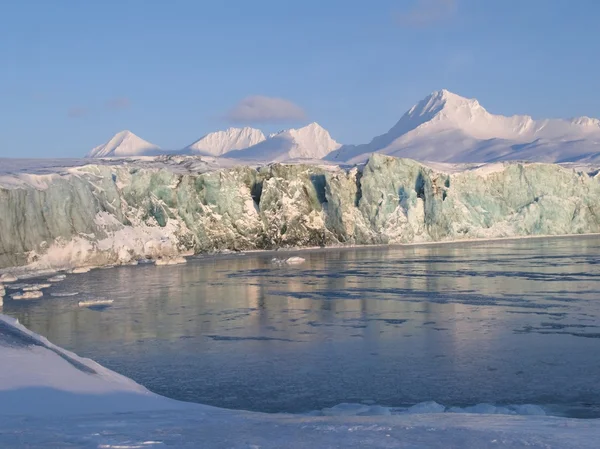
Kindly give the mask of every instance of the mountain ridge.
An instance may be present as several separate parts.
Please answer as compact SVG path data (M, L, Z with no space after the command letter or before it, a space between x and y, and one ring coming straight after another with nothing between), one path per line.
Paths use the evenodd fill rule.
M271 135L269 138L251 147L245 149L232 151L223 155L226 157L239 159L260 160L266 160L275 162L290 159L302 158L307 159L321 159L331 152L340 148L341 144L334 140L326 129L315 122L313 122L303 127L287 129Z
M570 119L547 119L535 120L529 115L502 116L489 113L476 99L467 99L444 89L432 93L409 109L389 131L372 139L370 143L359 145L346 145L325 157L326 160L353 163L363 162L374 152L400 157L443 162L488 162L519 159L548 162L563 162L587 159L592 154L594 158L600 160L600 120L584 116Z
M267 139L262 131L254 128L249 127L237 128L231 127L227 129L208 133L183 149L191 154L215 156L220 156L230 151L244 149L255 145Z
M208 133L183 149L176 151L166 151L126 130L116 134L107 142L90 151L86 157L109 157L142 156L162 154L181 154L255 160L266 162L280 162L291 159L324 159L330 162L356 164L365 162L372 152L424 161L454 163L491 162L510 160L526 160L542 162L600 162L600 119L583 116L566 119L534 119L528 115L503 116L490 113L475 99L466 98L444 89L432 93L409 108L387 132L373 138L369 143L357 145L343 145L334 140L326 129L314 122L302 127L286 129L266 136L261 130L249 127L227 129Z

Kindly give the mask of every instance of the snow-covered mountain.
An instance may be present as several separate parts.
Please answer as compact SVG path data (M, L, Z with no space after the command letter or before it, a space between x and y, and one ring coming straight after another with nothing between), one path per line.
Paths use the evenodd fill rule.
M245 149L231 151L225 154L225 157L251 160L274 161L281 161L298 158L309 159L320 159L333 151L338 149L342 146L332 138L327 130L316 123L312 123L304 127L297 129L288 129L272 135L267 139L255 145Z
M85 157L91 158L118 157L156 155L163 152L160 147L149 142L139 137L127 129L116 134L107 142L92 149Z
M201 155L220 156L230 151L244 149L263 142L266 138L262 131L248 127L242 128L230 128L226 130L214 132L207 134L184 149L184 153L195 155Z
M529 116L505 116L491 114L482 107L477 100L464 98L446 90L434 92L414 106L386 133L373 139L368 145L347 145L326 156L327 160L356 163L365 161L371 153L378 152L394 156L441 162L486 162L506 160L525 160L549 162L600 161L600 120L586 117L582 117L569 120L559 119L534 120Z

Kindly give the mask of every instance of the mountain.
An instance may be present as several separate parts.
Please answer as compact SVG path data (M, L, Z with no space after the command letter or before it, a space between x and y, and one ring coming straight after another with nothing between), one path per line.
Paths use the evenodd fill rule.
M342 146L332 138L327 130L316 123L312 123L302 128L296 129L288 129L272 135L267 139L255 145L245 149L231 151L225 154L225 157L251 160L272 161L280 161L299 158L308 159L320 159L335 150L339 149Z
M130 131L124 130L114 135L109 141L102 145L96 147L89 152L86 157L91 158L114 157L141 156L148 155L156 155L164 152L159 147L139 137Z
M531 117L517 115L509 117L489 113L477 100L464 98L446 90L434 92L411 108L388 132L373 139L369 144L345 146L325 156L326 160L355 163L363 162L374 152L421 160L447 162L487 162L507 160L528 160L546 162L600 161L600 120L587 117L582 117L569 120L559 119L549 119L535 120Z
M230 128L226 130L209 133L185 148L184 152L188 154L193 154L215 156L220 156L230 151L244 149L260 143L266 139L264 135L260 130L248 127L242 128Z

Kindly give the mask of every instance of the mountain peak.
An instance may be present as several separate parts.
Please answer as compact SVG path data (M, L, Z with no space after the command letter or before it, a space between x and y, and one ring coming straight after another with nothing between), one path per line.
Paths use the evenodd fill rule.
M228 153L224 156L245 159L277 161L281 161L298 158L309 159L321 159L330 152L336 150L342 146L332 138L327 130L317 123L313 122L303 127L284 130L269 136L269 138L249 148Z
M301 128L294 128L283 131L296 135L300 135L310 133L327 134L325 135L329 136L329 132L324 128L316 122L313 122Z
M228 129L214 132L207 134L187 147L185 149L195 154L201 154L215 156L220 156L232 150L240 150L257 144L265 140L265 136L260 130L248 127L240 128L229 127Z
M160 147L145 140L128 130L124 130L117 133L107 142L94 148L88 153L86 157L94 158L111 157L123 157L132 156L153 155L161 153Z
M469 99L453 93L445 89L435 91L412 107L405 115L414 118L421 117L426 120L431 120L437 114L442 113L447 116L453 114L466 111L485 113L485 110L476 99Z

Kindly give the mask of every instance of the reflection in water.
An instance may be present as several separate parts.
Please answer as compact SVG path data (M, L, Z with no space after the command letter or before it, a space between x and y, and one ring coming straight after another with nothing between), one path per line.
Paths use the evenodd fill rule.
M182 266L157 267L148 265L101 270L69 277L46 293L81 292L75 297L50 297L30 302L5 301L4 311L54 342L131 377L159 393L177 398L228 407L268 411L307 411L346 402L370 401L399 407L432 399L448 405L468 405L482 402L551 404L572 416L600 416L600 302L599 237L441 245L309 251L301 254L308 261L300 266L272 265L270 253L200 258ZM100 297L115 299L113 305L102 312L76 307L79 300Z

